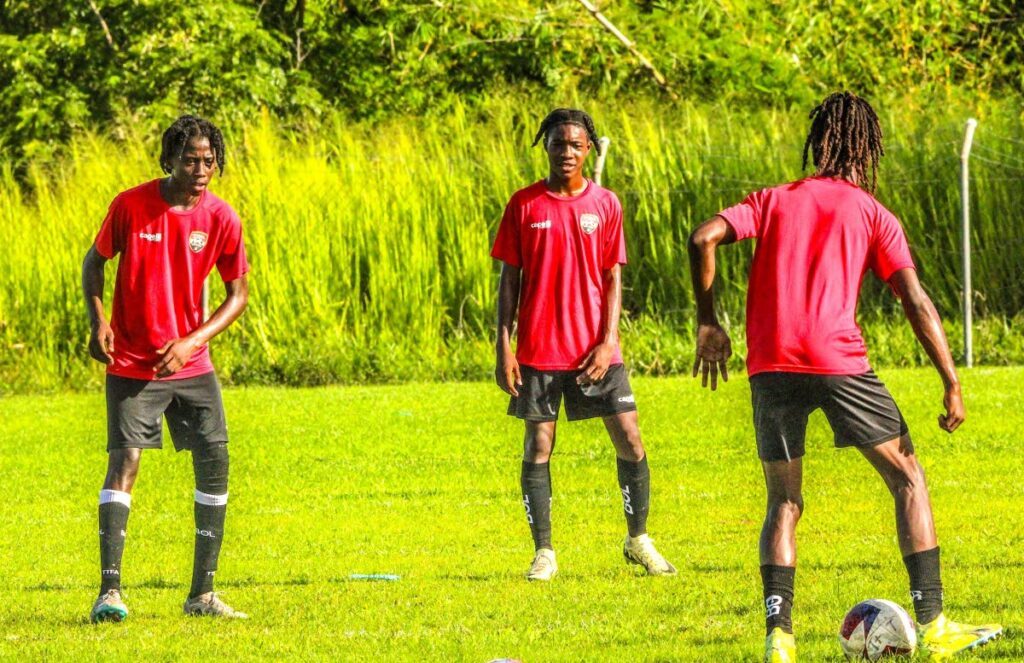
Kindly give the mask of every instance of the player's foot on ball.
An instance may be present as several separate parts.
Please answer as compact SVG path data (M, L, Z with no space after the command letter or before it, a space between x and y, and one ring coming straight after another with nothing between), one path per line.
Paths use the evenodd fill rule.
M627 536L624 543L623 552L627 562L643 566L649 575L676 575L676 568L663 557L657 550L652 539L646 534L642 534L636 537Z
M239 619L247 619L248 615L232 608L222 601L218 595L214 592L208 592L189 599L184 603L183 610L186 615L193 616L206 616Z
M106 622L120 622L128 616L128 609L123 601L119 590L115 589L111 589L103 593L94 602L90 615L90 620L93 623Z
M964 651L976 648L989 642L1002 633L1002 626L997 624L977 625L962 624L950 621L943 614L929 623L918 625L919 644L928 651L932 660L944 660Z
M793 663L797 660L796 653L795 638L793 634L784 632L781 627L776 627L770 632L766 638L765 651L764 659L765 663Z
M547 548L540 548L536 553L529 570L526 575L527 580L534 581L550 581L557 572L557 565L554 551Z

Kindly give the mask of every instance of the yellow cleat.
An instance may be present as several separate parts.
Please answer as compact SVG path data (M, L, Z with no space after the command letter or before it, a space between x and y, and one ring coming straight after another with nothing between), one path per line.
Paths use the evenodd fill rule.
M796 653L795 638L793 634L784 632L780 627L775 627L766 638L765 653L764 659L765 663L796 663Z
M998 636L1002 633L1002 626L997 624L973 625L961 624L947 620L944 614L940 614L937 618L927 624L918 625L918 636L919 644L930 654L931 660L937 661L947 659L961 652L984 645Z

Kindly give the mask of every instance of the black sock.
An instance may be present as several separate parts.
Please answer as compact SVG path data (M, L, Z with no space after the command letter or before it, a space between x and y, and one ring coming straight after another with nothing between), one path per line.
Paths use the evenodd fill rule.
M536 549L545 548L551 549L551 505L552 491L549 467L549 463L530 463L523 460L521 474L521 487L523 495L523 502Z
M649 510L650 498L650 473L646 455L639 462L632 462L617 458L617 468L618 480L623 499L623 504L629 535L633 537L646 533L646 523Z
M196 524L193 574L189 598L213 591L213 583L223 537L227 501L228 457L226 445L221 444L199 450L193 450L193 461L196 483L194 514Z
M129 515L131 498L130 494L118 491L104 489L100 491L99 518L99 528L101 567L101 595L111 589L121 590L121 564L125 541L127 520Z
M780 627L786 633L793 634L792 619L792 609L794 594L795 567L789 567L773 565L762 565L760 569L763 583L763 591L766 613L766 634L770 634L773 629Z
M903 560L907 569L910 581L911 595L918 624L926 624L934 620L943 611L943 596L940 572L939 547L905 556Z

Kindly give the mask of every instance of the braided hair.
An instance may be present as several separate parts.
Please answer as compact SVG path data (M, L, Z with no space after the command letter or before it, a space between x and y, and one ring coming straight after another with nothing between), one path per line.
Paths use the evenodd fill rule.
M596 130L592 118L585 112L579 109L557 108L549 113L541 123L532 145L536 145L543 138L546 144L549 132L557 126L565 124L574 124L584 129L588 135L588 139L592 143L599 154L601 149Z
M226 160L223 136L219 128L205 119L191 115L183 115L176 120L164 133L162 137L162 147L159 161L163 171L169 175L172 171L172 159L181 158L188 144L193 138L202 137L207 138L214 153L218 169L223 174Z
M873 193L877 183L877 172L880 158L884 155L881 128L876 113L868 102L849 92L831 94L810 112L812 124L803 149L803 166L806 170L809 148L813 156L813 162L819 173L825 176L846 178L856 181ZM870 187L866 187L866 178L869 167L871 171Z

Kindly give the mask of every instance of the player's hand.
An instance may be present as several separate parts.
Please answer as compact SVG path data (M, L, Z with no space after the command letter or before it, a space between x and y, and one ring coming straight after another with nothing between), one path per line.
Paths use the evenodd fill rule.
M112 354L114 350L114 334L109 324L105 321L102 321L92 328L89 343L89 352L91 357L100 362L108 365L113 363L113 359Z
M697 331L697 344L692 374L695 378L700 372L702 376L702 387L707 387L710 379L710 387L712 391L717 389L719 372L724 382L728 380L727 363L732 354L731 347L731 342L727 332L719 324L700 324Z
M601 381L605 376L608 371L615 349L615 345L608 343L601 343L589 353L579 367L583 372L577 376L576 381L579 385L586 385L595 384Z
M170 340L161 348L156 351L162 358L153 369L157 377L167 377L174 374L186 365L191 358L196 348L196 342L187 337Z
M500 388L511 396L518 397L519 395L517 387L522 385L522 378L519 364L511 350L499 350L496 364L495 375L496 383Z
M944 396L943 403L946 413L938 416L938 421L940 428L950 433L954 432L963 422L965 418L965 407L963 401L959 384L953 384L946 388Z

